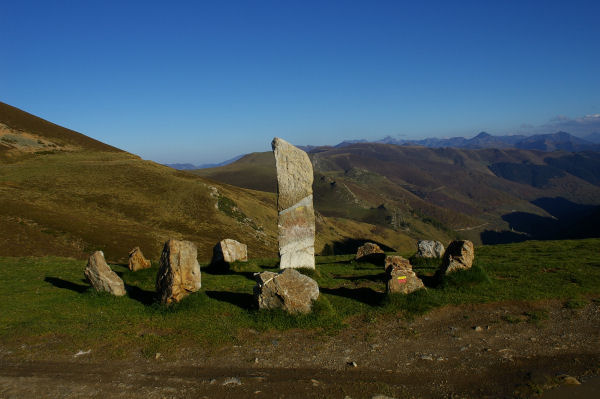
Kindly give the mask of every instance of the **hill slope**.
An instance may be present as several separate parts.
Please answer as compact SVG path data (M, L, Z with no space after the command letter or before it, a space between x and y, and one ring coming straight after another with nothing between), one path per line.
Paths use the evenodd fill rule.
M537 238L560 237L565 230L573 231L573 223L579 218L594 214L594 207L600 205L600 189L595 171L600 169L600 158L596 152L575 153L547 152L512 149L485 149L475 150L448 148L429 148L367 143L348 143L341 147L325 147L314 150L310 153L315 172L315 206L323 215L360 221L402 232L414 238L462 236L480 242L501 242ZM272 192L276 189L275 174L270 165L273 161L271 153L249 155L232 164L219 168L199 170L194 173L239 186ZM567 212L556 216L556 206ZM533 225L522 220L537 220Z
M277 255L277 227L276 194L267 192L249 190L210 180L148 161L1 103L0 109L0 214L0 256L55 255L83 258L92 250L102 249L111 261L125 261L131 247L140 246L145 254L152 259L158 258L164 242L171 237L190 240L198 244L200 260L208 261L212 255L212 247L222 238L233 238L248 244L250 258ZM316 252L352 252L365 240L373 240L393 249L413 250L415 241L388 228L374 229L373 225L358 221L317 216ZM266 165L263 173L275 173L273 165Z
M30 153L54 151L67 151L80 150L114 152L123 152L121 150L86 136L82 134L55 124L4 103L0 102L0 156L5 158L25 153Z

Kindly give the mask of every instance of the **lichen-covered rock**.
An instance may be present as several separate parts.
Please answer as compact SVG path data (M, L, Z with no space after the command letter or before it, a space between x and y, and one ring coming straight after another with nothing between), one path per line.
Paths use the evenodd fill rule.
M171 239L165 243L160 260L159 270L157 275L156 290L160 297L163 303L168 304L181 301L186 296L193 292L198 291L201 287L201 275L200 268L197 258L197 247L193 242Z
M217 244L213 249L213 258L212 263L231 263L236 261L240 261L245 262L248 260L247 253L247 245L232 239L224 239Z
M442 243L438 241L426 240L420 240L417 244L418 248L416 256L426 258L441 258L444 253L444 247Z
M400 256L388 256L385 260L385 268L387 279L387 293L397 293L408 294L424 287L422 280L412 271L412 266L408 260Z
M368 242L358 248L355 259L358 260L365 260L373 258L377 255L382 256L385 252L376 244Z
M319 288L316 281L294 269L286 269L279 273L268 272L256 273L255 277L257 284L254 288L254 297L259 309L282 309L290 313L307 313L311 310L313 301L317 299L319 295Z
M461 241L454 241L449 245L444 254L442 265L439 271L439 275L448 274L458 270L466 270L471 268L474 260L474 247L472 242L467 240Z
M276 162L278 189L278 234L280 261L280 268L315 268L314 250L315 230L315 215L313 205L313 193L312 189L313 177L313 170L311 162L307 154L284 140L279 138L273 138L272 146Z
M151 262L145 258L140 248L135 246L129 253L128 266L131 271L136 271L149 268L151 267Z
M95 251L89 258L84 273L85 276L95 290L101 292L108 292L113 295L118 296L122 296L126 294L123 280L113 271L111 269L106 262L102 251Z

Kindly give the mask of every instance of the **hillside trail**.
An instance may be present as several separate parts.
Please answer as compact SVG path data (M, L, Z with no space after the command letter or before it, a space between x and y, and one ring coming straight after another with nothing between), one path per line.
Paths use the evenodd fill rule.
M544 391L542 398L555 399L595 398L600 387L600 305L596 300L580 309L566 309L559 300L530 303L514 302L443 307L409 321L385 315L375 320L356 319L340 332L330 335L321 332L297 330L278 332L245 331L234 344L210 349L182 348L176 353L151 359L137 357L127 360L102 359L101 354L91 354L68 359L52 358L51 354L40 360L20 360L0 353L0 398L157 398L370 398L380 395L395 398L494 398L531 397ZM564 385L565 375L576 377L583 385Z

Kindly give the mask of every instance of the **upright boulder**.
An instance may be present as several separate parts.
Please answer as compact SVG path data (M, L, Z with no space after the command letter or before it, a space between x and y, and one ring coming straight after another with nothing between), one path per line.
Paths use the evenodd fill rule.
M418 248L416 256L424 258L441 258L444 253L444 247L442 243L438 241L428 240L420 240L417 244Z
M140 248L135 246L129 253L128 266L131 271L136 271L149 268L151 267L151 262L145 258Z
M118 296L122 296L126 294L123 280L113 271L111 269L106 262L102 251L95 251L89 258L84 273L86 278L97 292L108 292L113 295Z
M213 256L212 263L231 263L236 261L240 261L245 262L248 260L247 253L247 245L232 239L224 239L218 243L213 249Z
M400 256L388 256L385 260L385 268L387 279L387 293L395 293L408 294L424 287L423 283L412 270L412 266L408 260Z
M471 268L474 258L474 247L472 242L467 240L463 240L461 241L454 241L450 243L444 254L442 265L439 271L439 275L448 274L458 270L466 270Z
M315 268L314 248L315 232L315 215L313 205L313 170L311 162L307 154L284 140L279 138L273 138L272 145L276 162L278 189L278 234L280 261L280 268Z
M160 261L156 284L156 290L160 297L163 303L168 304L181 301L184 297L193 292L198 291L201 287L201 275L200 268L197 258L197 249L195 244L191 242L172 239L165 243L161 256Z
M279 273L268 272L256 273L255 277L257 284L254 288L254 297L259 309L282 309L290 313L307 313L311 311L312 303L319 297L319 288L317 282L311 278L293 269L286 269Z
M372 261L377 260L381 260L385 257L384 252L378 245L373 243L368 242L358 248L355 259L361 261L369 260Z

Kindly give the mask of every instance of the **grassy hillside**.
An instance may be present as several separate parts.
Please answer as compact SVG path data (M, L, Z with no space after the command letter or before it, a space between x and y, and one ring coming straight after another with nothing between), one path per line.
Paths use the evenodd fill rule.
M28 153L81 150L111 152L122 152L121 150L86 136L82 134L55 124L4 103L0 102L0 159L4 159Z
M594 209L600 205L600 189L594 170L600 167L599 154L591 152L574 154L558 152L551 153L512 149L491 149L475 150L415 147L380 144L354 144L339 148L320 148L309 153L315 172L315 206L324 216L349 219L392 229L416 239L426 237L447 240L456 235L478 242L498 242L551 237L576 237L571 233L576 222L597 213ZM272 153L249 154L232 164L223 167L199 170L194 173L231 184L274 192L276 187ZM600 236L600 229L586 229L588 236ZM531 221L538 220L539 228L533 228Z
M133 273L121 265L112 265L113 269L123 277L128 293L124 298L95 293L82 278L85 262L66 258L0 258L0 351L16 357L71 357L79 349L91 349L94 357L139 357L153 358L157 351L167 358L179 356L179 350L191 351L234 341L250 329L259 330L300 328L305 329L317 328L330 333L343 328L346 320L359 317L365 320L375 320L379 317L406 317L449 304L536 300L553 298L563 300L566 307L576 308L600 297L600 264L597 257L600 239L574 241L530 242L517 244L480 247L476 249L476 261L472 270L455 274L438 284L431 278L436 266L431 264L416 265L415 270L429 288L406 296L386 296L382 265L354 262L351 256L317 257L317 271L311 273L320 286L321 295L312 313L304 316L289 316L280 312L262 312L252 307L252 288L255 283L249 275L254 271L273 270L277 259L255 260L247 264L235 264L230 273L214 274L204 269L202 277L202 289L175 306L167 308L155 303L153 295L157 267ZM522 320L541 321L544 315L540 314L507 314L505 322L514 323Z
M0 104L0 199L0 256L52 255L84 258L93 250L102 250L111 261L125 261L129 250L138 245L147 256L157 257L165 241L172 237L190 240L198 244L200 260L208 261L212 255L212 248L220 239L233 238L248 244L250 257L276 256L277 252L277 224L276 197L274 193L250 190L213 181L151 162L104 144L73 131L66 129L4 104ZM412 250L414 242L388 228L376 228L370 224L359 221L352 222L318 215L316 250L329 253L352 252L367 239L397 250ZM263 173L274 173L274 165L264 165Z

